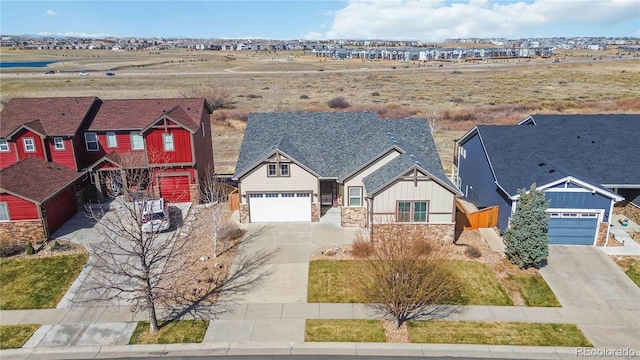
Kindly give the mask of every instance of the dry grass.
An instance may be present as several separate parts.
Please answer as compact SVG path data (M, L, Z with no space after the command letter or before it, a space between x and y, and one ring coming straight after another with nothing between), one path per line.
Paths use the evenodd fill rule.
M385 334L381 320L358 320L336 319L332 320L326 319L307 319L305 326L305 341L312 342L385 342Z
M552 324L530 323L502 322L443 321L415 321L409 323L409 330L412 342L423 343L470 344L512 345L529 346L560 346L583 347L592 346L577 325L569 324Z
M130 344L163 344L186 343L201 343L203 339L209 324L209 320L179 320L161 323L159 332L154 334L149 332L149 322L145 321L138 323L130 339Z
M20 325L0 325L0 349L4 349L21 348L26 342L40 326L36 324L24 324Z
M621 268L638 287L640 287L640 256L612 256L612 258L617 265Z

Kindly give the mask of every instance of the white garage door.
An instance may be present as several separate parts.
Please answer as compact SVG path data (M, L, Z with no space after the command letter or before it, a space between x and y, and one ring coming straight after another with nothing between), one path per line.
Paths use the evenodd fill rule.
M249 194L249 200L250 222L294 222L311 221L311 194L306 192L292 192L288 193L255 193Z

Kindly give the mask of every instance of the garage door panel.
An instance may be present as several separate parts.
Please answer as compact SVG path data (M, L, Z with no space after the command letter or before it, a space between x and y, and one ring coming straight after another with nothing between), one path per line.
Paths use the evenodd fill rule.
M189 181L189 176L171 176L169 177L160 177L160 190L161 196L169 202L190 202Z
M272 193L266 193L262 194L250 194L249 199L250 222L306 222L311 221L311 201L309 193L282 193L278 194Z
M598 218L549 218L549 224L548 235L550 244L565 244L588 245L593 245L598 225Z

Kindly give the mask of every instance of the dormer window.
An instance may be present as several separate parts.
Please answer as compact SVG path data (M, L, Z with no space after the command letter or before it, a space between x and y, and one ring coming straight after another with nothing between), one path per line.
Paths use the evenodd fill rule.
M85 140L86 150L89 151L99 151L99 146L98 139L96 133L92 132L88 132L84 134Z
M287 160L282 158L279 152L273 160L270 161L274 161L267 164L267 177L290 177L290 162L282 162Z
M144 148L144 141L143 136L136 132L132 132L131 135L131 146L132 150L143 150Z
M54 149L57 150L65 150L65 148L64 139L61 137L54 137L53 141L54 143Z
M172 134L166 133L168 134L163 134L163 137L164 151L173 151L175 150L173 134Z

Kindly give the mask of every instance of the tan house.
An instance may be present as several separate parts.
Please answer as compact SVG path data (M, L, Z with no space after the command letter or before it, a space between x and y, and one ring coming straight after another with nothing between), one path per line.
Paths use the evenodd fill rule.
M238 181L240 194L240 222L317 222L331 210L339 212L341 226L358 226L372 230L383 227L393 227L404 230L418 229L440 238L453 238L455 223L455 197L462 195L445 175L432 137L426 119L379 119L375 112L349 112L301 113L256 113L249 116L234 179Z

